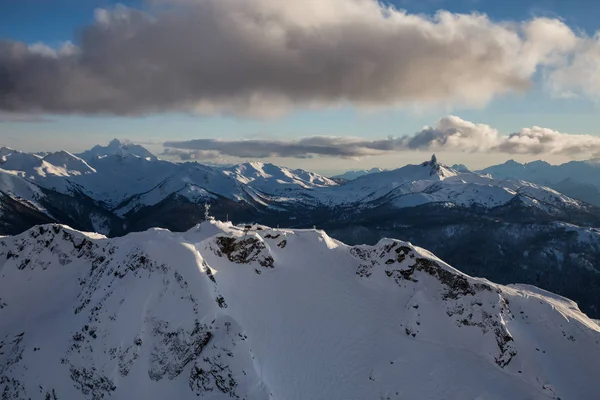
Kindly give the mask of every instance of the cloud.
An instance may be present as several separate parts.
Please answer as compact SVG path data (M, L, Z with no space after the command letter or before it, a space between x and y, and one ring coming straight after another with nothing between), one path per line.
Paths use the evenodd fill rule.
M40 115L35 114L17 113L8 113L0 111L0 123L42 123L53 122L53 120Z
M316 156L347 158L356 158L381 155L406 151L492 152L497 153L538 155L561 155L568 156L583 155L600 156L600 137L589 135L572 135L541 127L524 128L520 132L503 135L489 125L472 123L455 116L448 116L439 120L435 127L426 127L412 136L374 140L329 136L309 137L296 140L235 140L227 141L215 139L202 139L186 141L170 141L163 144L166 148L191 150L193 152L207 152L224 156L243 158L265 158L276 157L309 158Z
M552 154L569 156L584 155L590 155L594 157L600 157L600 137L589 135L575 135L562 133L551 129L538 127L524 128L518 133L514 133L500 141L495 149L502 152L514 154Z
M600 102L600 31L594 37L578 40L576 50L572 54L568 61L549 72L547 78L547 84L554 94L563 97L586 96Z
M316 155L349 158L378 155L394 150L395 140L391 138L382 140L370 141L352 138L318 136L286 141L282 140L244 140L226 141L215 139L202 139L178 142L173 141L164 143L164 147L180 149L215 152L225 156L244 158L288 157L293 158L310 158Z
M580 40L565 24L555 19L539 18L524 22L504 23L490 21L485 15L439 12L431 17L406 13L374 0L314 0L292 1L269 0L154 0L147 13L123 6L97 10L95 22L84 28L76 46L68 42L57 50L41 44L31 46L10 40L0 41L0 110L30 112L131 115L175 111L261 116L276 115L295 107L335 107L348 104L367 109L407 106L444 106L481 107L499 94L530 89L533 76L539 68L552 68L577 47ZM573 68L580 70L579 63L574 60Z
M496 145L499 139L499 134L496 130L489 126L484 124L478 124L464 120L455 116L449 116L439 120L435 127L426 127L415 135L404 139L402 144L407 148L416 150L421 149L439 149L465 151L488 151Z
M221 159L221 156L218 152L212 151L197 150L193 151L185 151L173 148L167 148L159 155L168 158L175 159L181 161L201 161Z
M596 157L600 155L600 137L589 135L578 135L562 133L555 130L535 126L531 128L523 128L518 132L507 135L503 135L489 125L472 123L455 116L450 116L441 119L435 127L427 127L413 136L402 140L408 149L477 152L495 152L513 154L528 154L533 155L546 154L570 156L579 155L589 155Z

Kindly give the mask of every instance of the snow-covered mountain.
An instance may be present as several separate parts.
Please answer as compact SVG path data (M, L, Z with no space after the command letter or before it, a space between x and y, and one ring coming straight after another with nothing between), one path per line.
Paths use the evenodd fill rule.
M573 161L559 165L552 165L543 161L536 161L524 164L519 163L513 160L510 160L503 164L489 167L479 172L486 174L490 174L496 178L503 179L511 179L524 180L551 187L572 197L577 198L595 205L600 206L600 159L593 159L585 161Z
M468 167L466 165L462 164L453 164L451 168L457 171L462 172L468 172L470 171Z
M98 146L77 156L65 152L49 153L43 157L6 148L0 149L0 169L20 176L38 186L67 195L83 195L121 215L143 206L152 206L173 195L182 195L193 201L222 197L235 201L243 201L268 206L265 195L273 197L274 204L278 203L277 196L295 190L307 190L338 185L330 179L311 172L255 162L237 165L232 167L217 168L195 163L178 164L158 159L141 146L127 143L122 143L115 139L107 147Z
M517 285L504 286L462 274L429 252L405 242L383 239L374 246L347 246L318 230L271 229L264 226L240 227L212 221L180 234L158 229L111 239L95 234L85 234L60 225L39 226L17 236L0 238L0 391L5 399L39 398L192 399L396 399L594 399L600 391L596 372L600 369L600 326L585 316L572 301L531 286Z
M40 200L44 199L45 195L42 189L24 179L19 175L0 169L0 232L5 233L16 233L24 230L36 224L53 222L55 220Z
M69 223L88 230L106 233L123 234L122 222L109 211L96 205L92 200L82 195L70 196L42 187L13 171L5 171L0 168L0 234L12 234L21 232L35 225L53 222Z
M39 176L40 177L46 177L50 176L57 177L65 177L88 174L97 172L83 160L66 151L60 151L42 156L31 153L26 153L4 147L0 149L0 167L5 170L19 171L26 178Z
M98 146L77 156L64 151L42 155L22 152L5 148L0 149L0 170L19 177L38 187L69 196L83 197L106 209L119 218L176 198L194 203L202 203L223 199L257 209L288 210L308 207L312 209L338 207L370 209L384 205L394 208L414 207L426 204L438 204L451 207L494 209L519 201L526 208L553 215L564 214L565 210L574 210L580 213L590 213L588 205L540 184L530 182L554 180L552 184L569 188L569 183L578 187L574 177L584 176L589 181L600 186L599 174L590 172L599 165L591 162L564 164L561 170L582 171L563 178L562 174L541 172L554 167L540 162L523 165L513 162L475 173L459 166L452 168L439 163L436 158L418 165L409 165L395 170L370 173L342 184L318 174L255 162L220 168L194 163L178 164L158 159L141 146L129 143L122 143L115 139L107 146ZM0 184L0 191L11 196L10 186Z
M544 186L520 180L506 180L443 165L435 157L423 163L367 175L342 184L318 174L261 163L248 163L225 167L208 166L197 163L174 163L150 157L143 150L131 155L131 145L113 142L109 146L114 152L84 158L66 152L29 154L10 149L0 149L0 234L17 234L37 224L63 223L85 231L93 231L112 236L159 227L182 232L205 219L205 206L210 204L210 213L219 219L240 223L255 222L275 226L302 228L317 226L328 230L335 237L351 244L375 243L384 236L403 238L430 249L467 272L494 279L502 284L516 281L533 284L575 299L584 311L595 317L600 316L600 274L596 273L600 264L600 241L585 244L577 238L589 236L590 227L600 227L600 209ZM468 253L454 251L463 245L469 249Z
M377 173L385 171L384 169L376 167L368 170L354 170L346 171L345 173L333 176L332 179L337 179L350 181L362 176L370 174Z
M387 171L360 177L337 188L330 188L331 199L339 204L358 202L365 207L371 207L385 203L397 208L403 208L435 203L455 207L480 207L488 209L505 205L516 200L521 201L529 207L538 209L551 213L566 209L584 209L588 206L582 202L570 198L549 188L518 180L501 180L468 171L459 171L439 163L434 154L430 161L417 165L410 165L391 171Z
M463 170L459 171L439 163L434 155L431 161L416 165L409 165L395 170L368 174L341 185L333 180L314 173L255 162L222 168L193 163L178 164L157 159L141 146L122 143L115 139L106 147L98 146L77 156L65 152L51 153L43 156L6 149L0 149L0 168L39 186L68 196L84 196L110 210L120 217L147 207L152 207L170 198L179 197L195 203L201 203L222 198L254 207L278 210L302 207L345 207L374 208L386 203L396 208L403 208L435 203L461 207L482 207L488 209L505 205L517 198L530 207L550 213L561 212L565 209L586 209L587 205L545 187L518 180L506 181Z
M82 152L78 156L86 160L91 160L95 158L118 155L121 156L126 156L131 155L142 158L146 158L156 160L156 156L142 146L140 145L129 142L123 142L117 139L113 139L107 146L96 145L92 149Z

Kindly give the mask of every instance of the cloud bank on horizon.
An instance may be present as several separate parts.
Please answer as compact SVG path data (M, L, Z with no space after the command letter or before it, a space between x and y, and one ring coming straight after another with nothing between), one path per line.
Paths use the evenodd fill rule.
M154 0L147 11L120 6L96 11L95 22L84 28L76 44L69 43L56 50L43 44L30 45L10 40L0 40L0 111L16 113L135 115L179 111L207 114L266 116L283 113L294 108L326 108L349 104L364 109L437 106L482 107L495 97L504 93L526 91L534 85L536 74L541 70L543 85L554 95L600 98L600 34L590 37L575 31L558 19L536 18L521 22L496 22L481 14L459 14L443 11L431 16L410 14L374 0L307 0L292 2L277 0ZM507 147L519 143L514 149L537 148L526 141L532 140L544 149L556 134L536 130L505 141ZM387 142L339 143L341 155L386 151ZM328 146L311 137L301 144L315 151ZM457 142L456 135L434 135L438 141ZM276 152L286 152L286 145Z
M242 158L267 158L271 157L310 158L316 156L351 158L382 155L397 152L415 150L469 152L494 152L511 154L542 155L560 155L567 156L582 155L600 158L600 137L589 135L577 135L562 133L551 129L539 127L525 128L518 132L507 135L503 135L497 130L486 124L479 124L464 120L456 116L448 116L439 120L435 127L426 127L412 136L374 140L355 138L324 136L310 137L294 140L237 140L227 141L215 139L201 139L185 141L170 141L164 143L166 154L178 157L183 160L216 158L222 156Z

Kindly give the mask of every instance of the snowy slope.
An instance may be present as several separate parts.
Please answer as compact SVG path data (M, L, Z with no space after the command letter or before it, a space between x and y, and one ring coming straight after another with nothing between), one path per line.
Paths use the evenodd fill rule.
M83 160L66 151L61 151L47 154L43 157L30 153L24 153L19 151L6 148L0 149L0 167L5 170L17 171L29 179L37 180L50 176L55 176L66 177L74 175L82 175L97 172Z
M170 162L139 157L132 155L123 156L119 155L111 155L90 160L90 164L98 173L84 177L74 177L73 180L84 189L87 195L110 206L115 207L129 198L151 190L177 172L178 166Z
M0 150L0 166L4 169L8 170L31 171L35 168L39 167L41 164L42 157L38 155L22 152L14 149L3 147Z
M34 398L195 399L373 399L593 399L600 391L596 373L600 368L600 326L581 313L573 302L531 286L503 286L461 274L425 250L400 241L384 239L375 246L349 247L316 230L276 230L264 227L247 230L212 221L180 234L157 229L110 240L95 234L84 234L60 225L37 227L19 236L0 239L0 391L6 399Z
M42 206L41 201L45 196L39 187L13 172L5 171L0 168L0 195L6 196L16 201L25 205L30 208L50 216L43 205ZM1 211L1 204L0 206L0 213Z
M51 153L45 156L42 160L54 167L62 169L61 174L66 176L90 174L96 172L89 164L82 159L66 151L58 151L60 152Z
M0 149L0 169L19 176L38 186L65 194L71 195L77 192L77 181L85 183L89 176L96 174L96 170L86 162L80 158L66 151L61 151L53 153L49 153L43 156L31 153L27 153L5 148Z
M255 162L242 164L227 168L217 168L196 163L172 164L176 168L169 168L171 174L151 189L127 199L115 211L121 216L145 206L152 206L174 194L182 196L195 203L203 203L219 196L236 201L242 201L261 205L267 207L275 207L279 203L292 203L305 191L337 185L334 181L320 175L302 170L293 170L283 167ZM156 173L143 176L160 176ZM153 165L157 162L148 162Z
M330 179L317 174L299 169L293 170L285 167L281 167L271 164L266 164L258 162L240 164L224 170L226 174L233 177L239 182L246 185L251 185L258 190L269 193L276 193L279 191L291 189L310 189L314 188L335 186L338 184Z

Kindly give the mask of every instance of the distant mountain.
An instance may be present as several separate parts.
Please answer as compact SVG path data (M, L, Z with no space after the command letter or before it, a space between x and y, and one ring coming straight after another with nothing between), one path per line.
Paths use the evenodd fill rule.
M49 188L42 187L35 182L29 180L20 173L13 171L6 171L0 168L0 234L15 234L23 231L35 225L53 222L59 222L75 226L88 231L111 233L116 236L123 233L123 222L110 211L95 203L92 199L77 191L74 185L71 196ZM68 186L69 182L51 179L45 183L58 182Z
M386 170L379 168L371 168L373 169L365 170L351 170L339 175L333 176L332 179L341 179L349 181L365 175L382 172Z
M451 168L459 172L470 172L470 171L467 166L466 166L463 164L454 164Z
M433 156L431 161L416 165L408 165L398 169L360 177L342 186L326 191L326 195L333 196L333 201L324 196L325 202L369 208L379 207L384 204L396 208L404 208L430 204L449 205L455 207L478 207L488 209L509 204L514 201L520 201L539 211L551 214L558 213L565 209L584 210L590 207L584 203L579 202L550 189L522 181L513 181L497 180L471 172L461 172L442 164Z
M586 161L574 161L559 165L552 165L543 161L536 161L524 164L510 160L503 164L489 167L480 171L481 173L490 174L494 177L500 179L511 179L524 180L551 187L568 195L595 205L600 206L600 158Z
M600 298L596 295L600 287L600 239L594 227L600 227L600 209L583 201L576 200L546 186L521 180L496 179L491 176L449 167L439 162L435 157L423 163L367 175L339 184L334 180L311 172L260 163L246 163L228 167L207 166L197 163L177 163L121 152L83 159L66 152L38 155L2 148L0 155L0 234L18 233L34 225L52 222L64 223L84 231L95 231L111 236L158 227L184 232L205 219L207 204L213 217L238 223L255 222L273 226L300 228L316 226L326 229L335 237L352 244L375 244L383 237L399 237L430 249L468 273L490 278L501 283L518 282L530 283L572 298L591 316L600 316ZM470 249L457 253L456 248Z
M572 301L529 285L501 285L463 274L424 249L397 240L383 239L373 246L347 246L319 230L272 229L265 226L240 227L213 221L179 234L157 229L113 239L77 231L61 225L37 226L19 236L0 238L0 390L3 399L166 399L390 399L595 399L600 390L595 371L600 370L600 326L584 315ZM455 247L456 253L470 253L473 248Z
M434 155L431 161L416 165L410 165L394 170L369 174L340 185L333 180L311 172L255 162L222 168L211 167L196 163L179 164L143 156L151 153L138 145L123 145L114 139L107 147L96 146L91 151L82 153L88 161L64 151L41 156L4 149L0 150L3 170L39 187L65 195L86 198L122 218L145 207L152 207L170 198L186 199L197 204L222 198L232 202L241 202L258 211L278 210L294 211L300 207L366 210L388 205L395 208L404 208L430 204L449 204L460 207L479 207L490 209L518 200L542 213L557 216L571 210L590 215L594 221L594 211L587 204L572 199L548 188L521 181L497 180L468 171L462 172L439 163Z
M9 171L17 171L24 176L35 178L62 177L66 178L71 176L95 173L96 171L80 158L66 151L61 151L53 153L48 153L43 156L37 154L21 152L13 149L5 148L0 148L0 168Z
M94 173L96 172L86 161L66 151L61 151L45 155L42 160L55 167L63 169L60 173L66 176L70 176L80 174L82 175Z
M0 169L0 234L14 234L19 233L37 224L43 224L56 221L39 201L45 196L42 189L24 179L16 174L7 172Z
M86 160L90 160L95 158L109 156L118 155L123 156L132 155L143 158L156 159L156 156L143 147L143 146L127 142L122 142L118 139L114 139L106 146L96 145L91 149L77 155Z
M0 150L0 165L3 169L12 170L29 170L33 168L41 166L42 162L43 156L19 151L11 148L1 147Z

